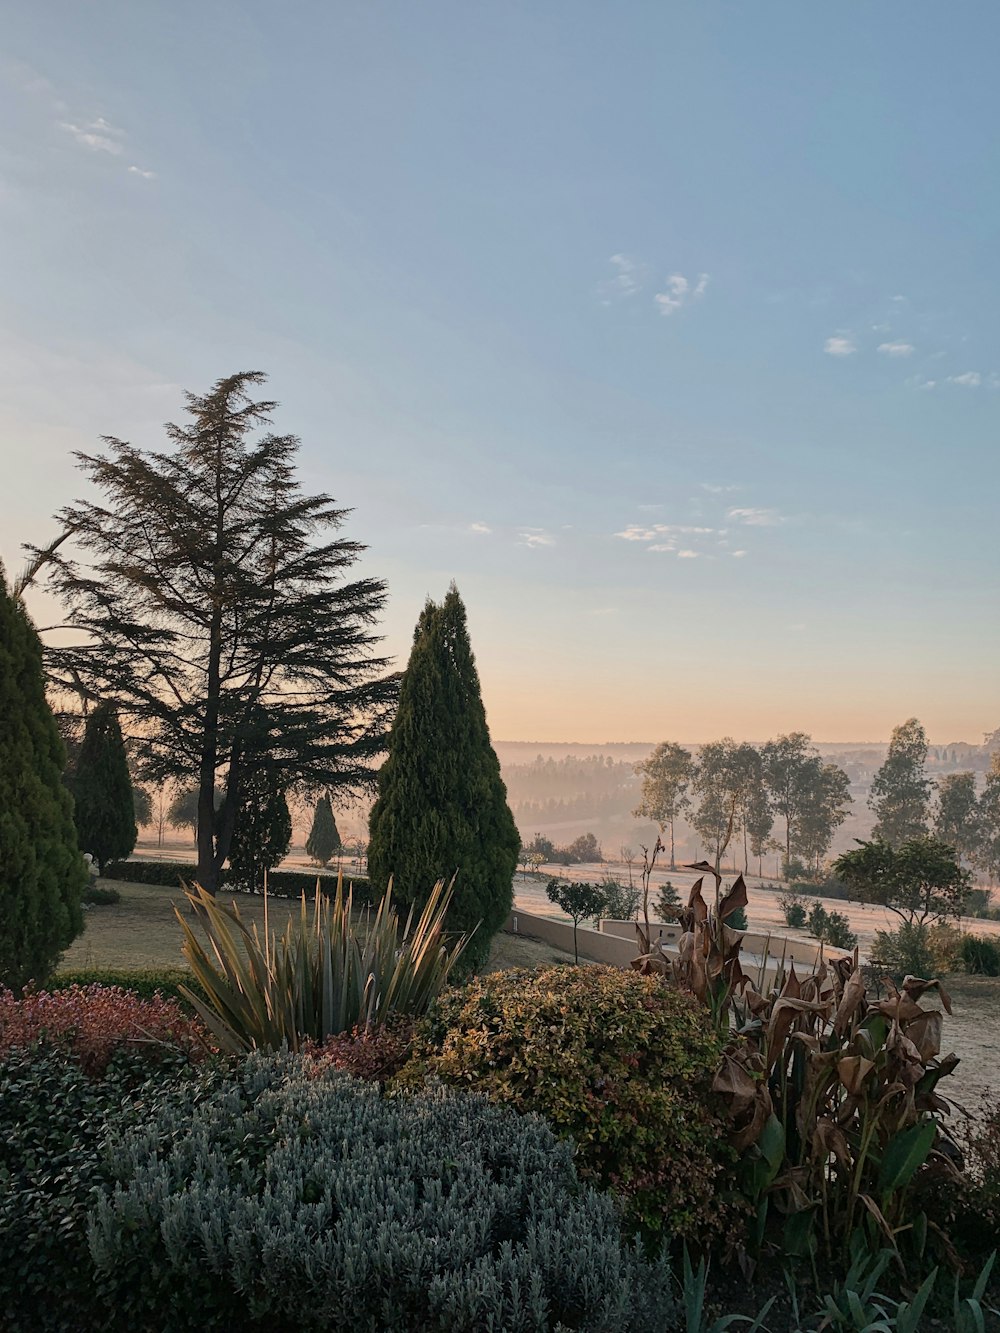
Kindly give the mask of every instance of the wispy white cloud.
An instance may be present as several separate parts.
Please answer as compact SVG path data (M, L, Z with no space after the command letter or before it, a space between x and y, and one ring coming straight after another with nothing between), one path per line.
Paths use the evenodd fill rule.
M736 484L701 483L700 486L702 490L714 495L720 495L738 491L741 487Z
M614 534L615 536L624 540L639 542L653 540L656 536L657 532L657 528L648 528L637 525L630 525L624 529Z
M648 546L648 551L658 553L668 553L677 551L677 541L671 542L657 542Z
M678 550L677 555L679 559L694 559L699 558L699 552L688 549Z
M746 507L747 508L732 508L728 510L727 517L734 521L747 526L762 527L780 526L785 520L775 509Z
M879 353L895 358L908 357L914 352L915 348L912 344L902 341L891 341L879 344L877 349Z
M701 273L693 287L687 277L676 272L668 276L664 285L664 290L655 294L654 299L662 315L670 316L691 302L703 297L709 282L709 274Z
M92 151L106 152L115 155L120 155L124 149L123 139L124 133L101 116L96 119L83 125L68 121L59 121L59 128L70 134L78 144Z
M555 537L541 529L532 529L525 529L520 532L518 539L518 544L532 548L547 547L555 545Z
M478 534L490 534L492 530L491 526L479 521L469 523L468 528L470 532Z
M740 559L745 558L747 554L746 550L741 549L731 552L732 558L736 559Z
M826 339L823 350L829 355L836 357L847 357L856 353L857 349L851 338L844 336L831 336Z
M976 388L980 386L982 382L982 377L980 373L975 371L968 371L957 375L947 377L947 382L959 386L969 388Z
M130 165L128 169L129 173L135 174L144 179L149 180L156 179L157 173L153 171L143 169L135 165Z

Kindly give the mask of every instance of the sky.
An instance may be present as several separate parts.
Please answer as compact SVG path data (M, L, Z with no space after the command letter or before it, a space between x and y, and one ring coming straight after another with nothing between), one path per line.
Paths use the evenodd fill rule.
M278 429L300 435L303 484L353 509L345 534L368 545L362 571L389 581L386 646L403 664L419 608L455 579L466 602L492 733L500 739L604 741L765 737L798 728L826 741L885 739L894 723L919 715L934 741L975 740L1000 723L997 508L1000 389L1000 80L1000 10L992 0L844 0L826 5L776 0L351 2L6 0L0 61L0 559L16 573L21 543L52 537L54 512L86 491L70 455L109 433L158 448L164 422L182 417L182 394L238 370L266 370Z

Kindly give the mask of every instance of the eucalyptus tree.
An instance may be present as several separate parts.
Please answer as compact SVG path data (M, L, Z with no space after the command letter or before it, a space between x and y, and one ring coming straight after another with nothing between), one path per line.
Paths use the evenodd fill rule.
M917 718L911 718L893 729L885 761L874 776L869 797L869 805L876 817L872 838L896 846L927 834L931 786L925 767L929 748L926 731Z
M632 813L637 817L651 819L657 824L661 835L670 830L670 868L675 869L675 821L690 804L689 790L695 767L691 753L679 744L672 742L663 742L657 746L648 758L635 765L635 771L642 779L640 803Z
M48 547L31 553L66 610L59 643L46 652L51 680L85 698L113 700L128 725L145 778L187 781L197 774L198 877L214 893L231 846L242 784L265 767L280 788L369 790L397 696L397 681L377 652L375 627L387 596L383 581L347 578L365 547L338 534L349 513L328 496L304 494L296 478L297 437L269 430L276 403L252 397L265 375L246 371L219 380L204 395L186 394L187 421L166 426L167 448L146 452L119 438L105 437L102 455L78 455L80 467L98 494L60 511L60 536ZM217 810L213 799L217 783L224 794Z

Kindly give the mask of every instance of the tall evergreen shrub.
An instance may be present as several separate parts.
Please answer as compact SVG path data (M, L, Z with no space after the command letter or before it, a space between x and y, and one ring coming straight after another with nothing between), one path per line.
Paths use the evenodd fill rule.
M72 783L81 850L92 855L101 869L107 861L126 859L134 849L137 837L134 797L120 724L114 706L108 701L99 704L88 717Z
M87 878L73 821L72 798L62 780L65 752L45 696L40 640L26 614L9 594L0 568L0 983L14 988L47 975L62 952L82 929L81 894Z
M306 853L320 865L325 867L342 845L342 841L333 813L329 795L325 795L316 802L313 821L306 845Z
M392 877L394 893L404 902L422 904L437 879L456 877L449 924L463 931L476 929L466 956L474 968L486 961L491 940L511 909L513 880L520 842L490 738L462 600L453 584L440 606L429 600L417 623L411 655L401 686L399 707L390 736L389 755L379 774L379 794L370 818L369 877L377 894Z

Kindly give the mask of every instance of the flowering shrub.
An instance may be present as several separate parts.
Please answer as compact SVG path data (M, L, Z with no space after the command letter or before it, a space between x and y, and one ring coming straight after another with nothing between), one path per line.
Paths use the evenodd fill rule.
M75 985L55 992L25 990L20 997L8 990L0 990L0 1057L14 1049L31 1047L40 1043L64 1050L88 1074L102 1075L117 1050L142 1053L154 1062L167 1053L180 1053L194 1061L208 1050L203 1028L198 1021L184 1013L176 1002L158 995L144 999L117 986Z
M692 998L663 986L659 979L604 967L549 967L533 972L518 970L480 977L465 988L445 993L420 1029L413 1059L400 1076L401 1084L418 1085L426 1076L486 1094L490 1099L542 1114L560 1135L577 1143L576 1164L581 1177L613 1188L624 1202L629 1222L648 1233L698 1237L733 1229L738 1209L722 1198L730 1155L723 1116L711 1087L723 1045Z

